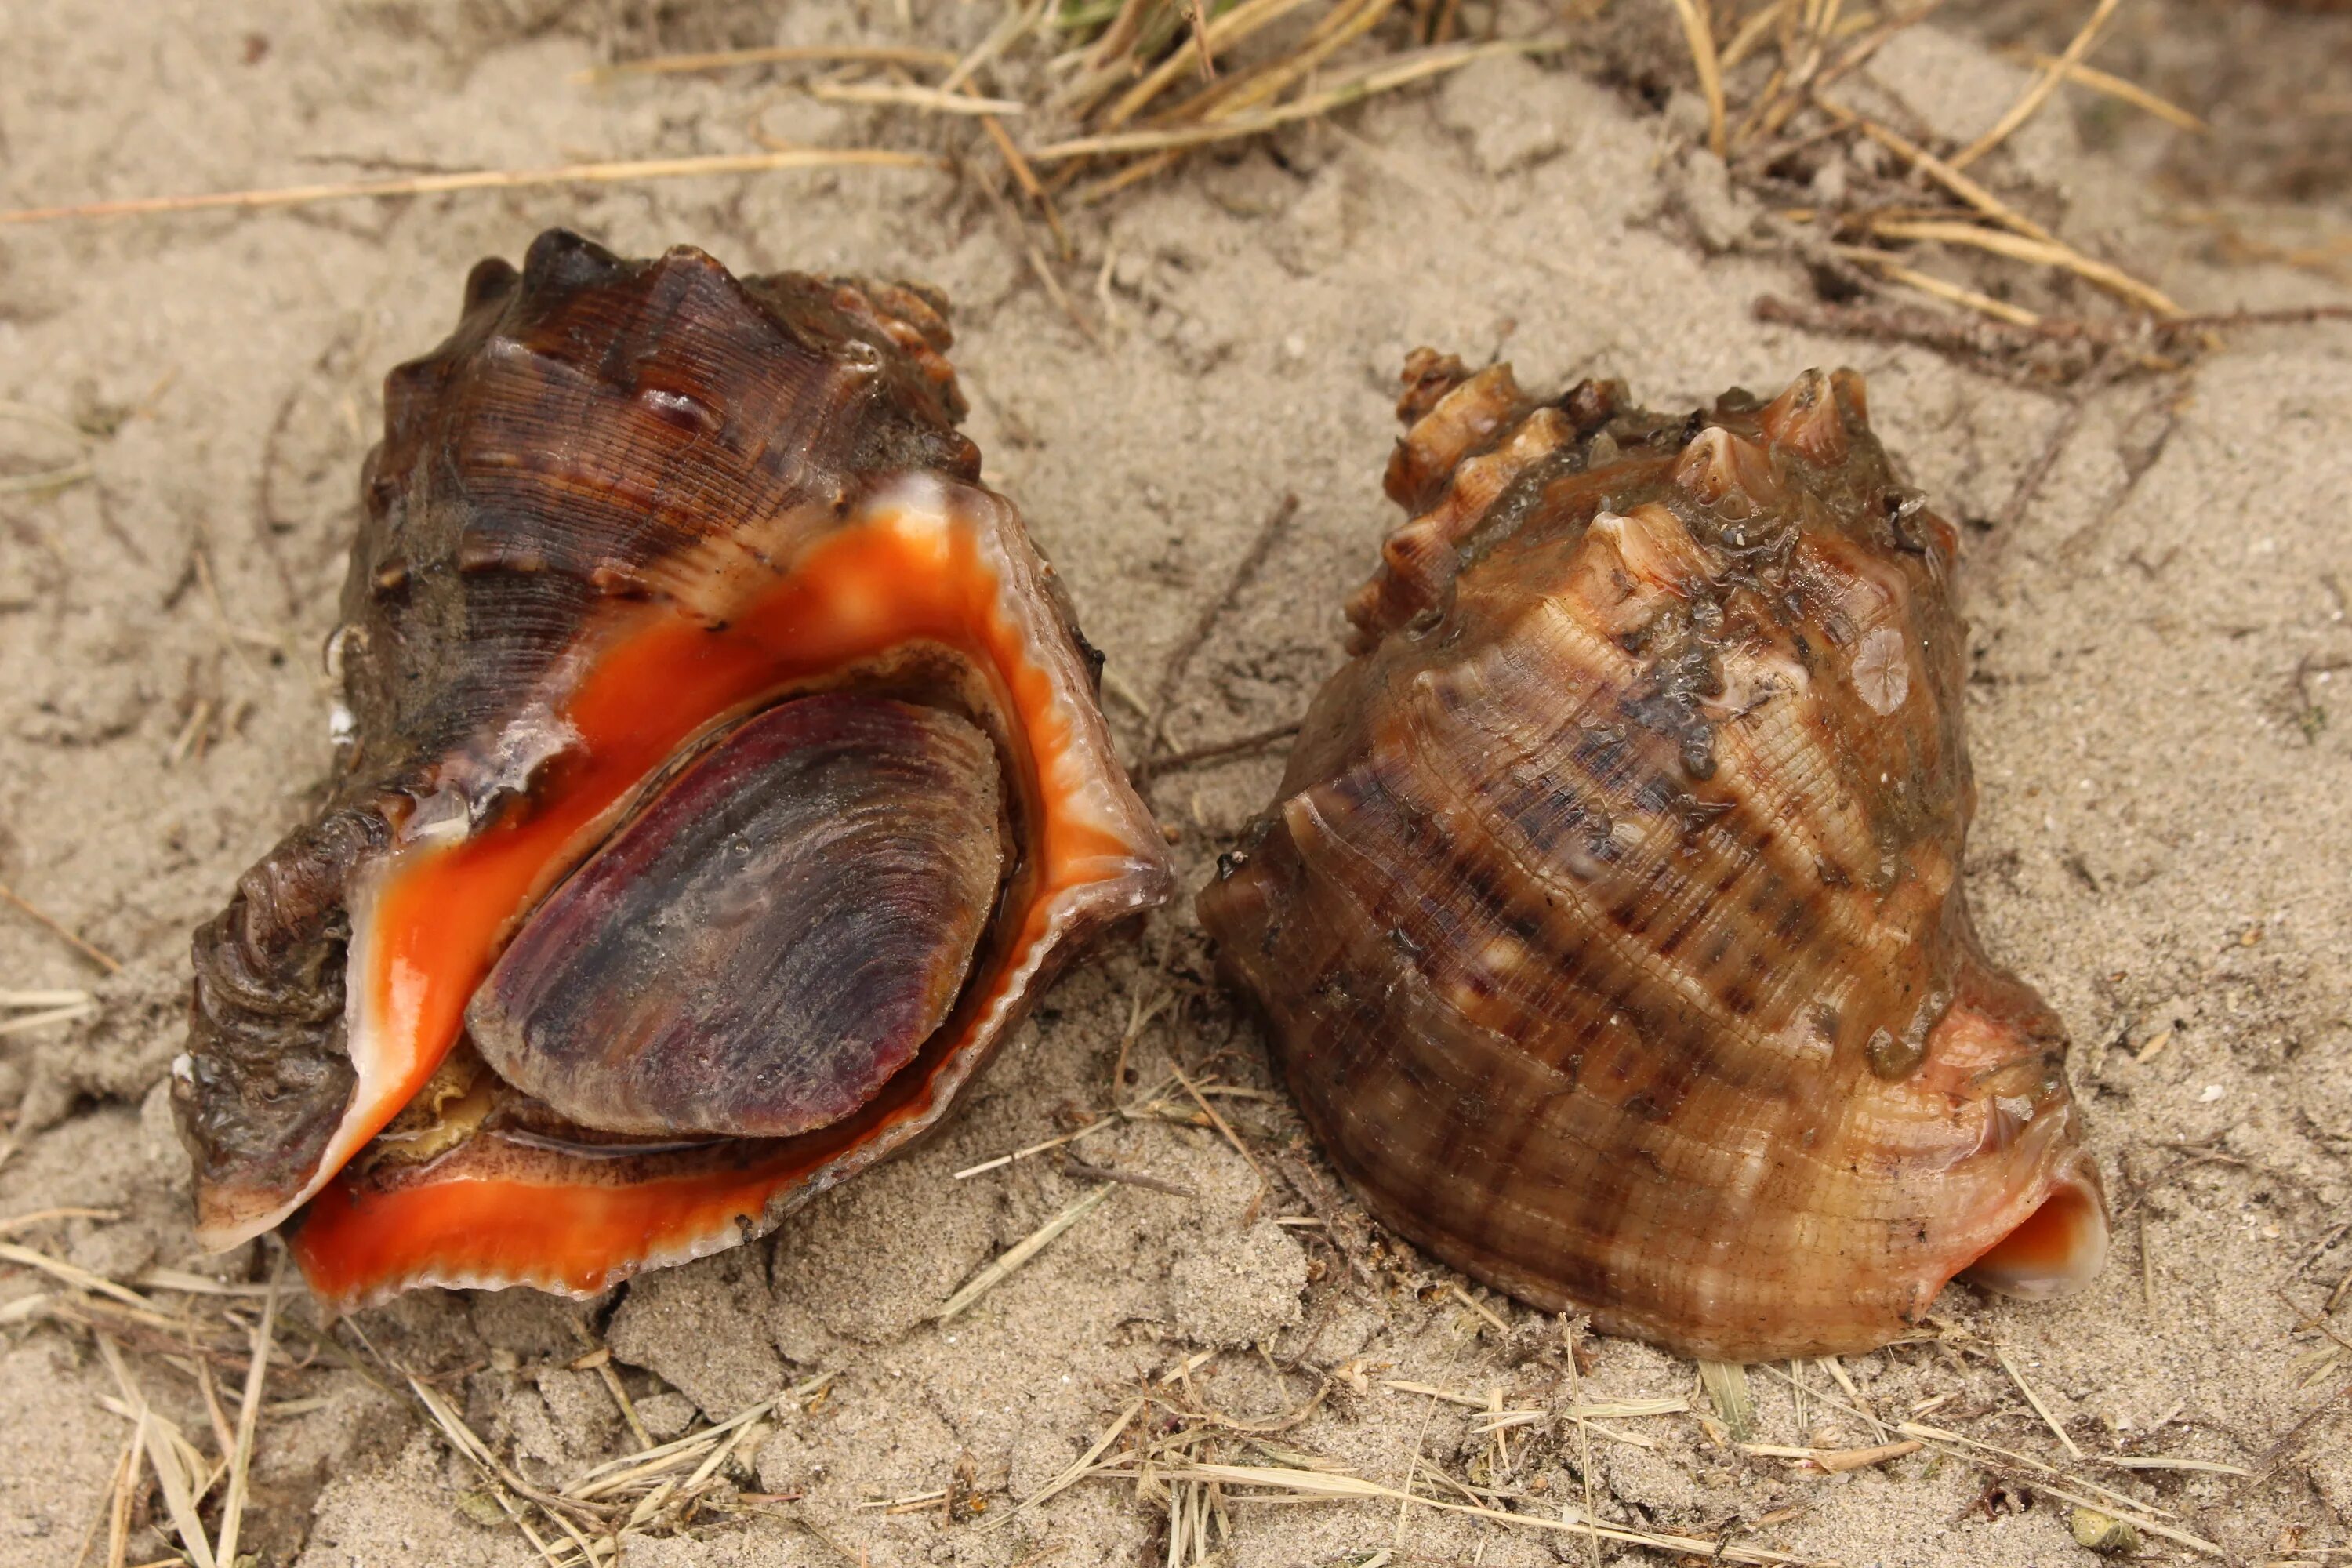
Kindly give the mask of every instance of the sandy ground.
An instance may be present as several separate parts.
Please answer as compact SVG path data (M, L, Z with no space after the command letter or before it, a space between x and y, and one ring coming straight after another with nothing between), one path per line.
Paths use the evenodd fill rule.
M0 1217L84 1207L8 1237L119 1281L160 1267L265 1279L268 1252L200 1258L159 1079L179 1043L187 932L313 797L330 692L318 665L386 368L439 339L467 266L562 222L632 253L692 241L740 269L846 269L927 279L954 298L973 434L1067 579L1116 679L1145 693L1286 492L1300 509L1189 668L1168 726L1181 749L1284 723L1337 659L1337 604L1371 562L1395 370L1417 342L1512 359L1529 385L1611 373L1662 407L1841 361L1866 373L1878 426L1943 511L1969 522L1972 737L1983 799L1969 868L1989 945L2047 992L2074 1032L2074 1079L2121 1215L2113 1266L2085 1298L2036 1309L1948 1290L1927 1342L1837 1367L1880 1419L1921 1418L2099 1485L2241 1562L2340 1563L2352 1544L2352 1307L2314 1317L2352 1265L2352 623L2351 327L2239 332L2194 374L2034 391L1906 345L1813 338L1753 319L1759 295L1810 296L1770 218L1687 149L1693 100L1653 104L1570 68L1500 61L1185 173L1082 221L1066 281L1093 342L1040 289L999 210L946 174L862 172L350 204L296 212L0 229L0 472L89 456L83 482L0 496L0 877L124 963L108 976L16 911L0 909L0 984L95 989L95 1017L0 1038ZM1370 1236L1312 1155L1180 910L1066 979L938 1141L821 1202L776 1237L578 1306L531 1294L418 1293L355 1321L383 1358L432 1380L508 1462L543 1486L634 1446L601 1373L571 1364L600 1345L657 1436L832 1373L821 1394L788 1399L681 1534L629 1542L642 1564L1164 1563L1167 1497L1096 1479L1010 1520L1154 1378L1236 1421L1272 1421L1329 1392L1278 1436L1214 1435L1208 1458L1491 1484L1533 1517L1591 1490L1604 1518L1851 1564L2082 1564L2061 1483L1983 1450L1822 1477L1726 1445L1686 1364L1633 1342L1588 1339L1581 1399L1690 1398L1695 1410L1578 1432L1559 1327ZM295 183L377 170L738 150L755 101L775 136L923 144L937 129L723 79L575 86L601 49L905 36L898 11L832 0L574 28L551 4L13 4L0 93L0 204ZM271 1565L537 1562L418 1410L294 1329L260 1416L246 1543ZM58 1282L19 1267L0 1279L0 1566L69 1564L101 1515L130 1431L92 1334L25 1301ZM1988 164L2079 240L2131 259L2195 309L2339 298L2312 274L2234 262L2152 197L2170 136L2058 110ZM1147 1119L1090 1139L1086 1158L1163 1178L1189 1196L1124 1185L956 1323L929 1321L950 1290L1087 1189L1047 1158L957 1182L952 1173L1097 1115L1134 1003L1167 997L1133 1047L1135 1086L1160 1082L1170 1058L1244 1091L1221 1102L1273 1185L1212 1132ZM1237 1564L1661 1561L1566 1534L1391 1504L1230 1502L1212 1540ZM1972 135L2016 95L2022 76L1960 35L1917 31L1881 62L1883 87L1948 136ZM1165 776L1155 791L1193 886L1277 777L1273 752ZM1823 1366L1753 1372L1762 1443L1875 1443ZM215 1426L167 1332L117 1324L139 1384L209 1456ZM1396 1380L1542 1412L1498 1459L1466 1410ZM911 24L929 39L970 44L993 10L917 0ZM152 1489L137 1499L128 1562L173 1552ZM861 1508L959 1484L983 1510ZM2347 18L2297 21L2299 45L2347 49ZM2209 1461L2229 1469L2121 1469L2113 1454ZM150 1289L167 1313L256 1303Z

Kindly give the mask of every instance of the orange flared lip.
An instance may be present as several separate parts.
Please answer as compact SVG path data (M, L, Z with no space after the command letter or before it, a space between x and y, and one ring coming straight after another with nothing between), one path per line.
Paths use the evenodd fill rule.
M378 875L371 909L353 910L352 1037L363 1079L292 1246L315 1291L331 1301L353 1302L416 1283L510 1284L590 1293L645 1265L679 1261L732 1244L779 1194L827 1164L848 1170L922 1128L975 1065L972 1047L994 1040L1059 929L1108 884L1129 881L1129 907L1152 902L1166 865L1137 840L1120 808L1124 786L1090 755L1075 658L1037 658L1042 637L1062 638L1006 581L1023 569L973 510L1004 505L982 492L912 478L824 537L715 626L657 605L605 646L554 716L578 738L556 762L532 808L454 841L404 845ZM1042 825L1019 936L957 1021L958 1035L917 1065L928 1080L846 1142L817 1134L769 1145L748 1143L730 1168L622 1184L567 1184L461 1172L450 1156L394 1185L356 1180L341 1166L415 1097L461 1035L465 1006L522 914L587 851L645 778L709 725L913 641L943 645L966 655L992 681Z
M2078 1148L2069 1150L2023 1218L1953 1276L2000 1295L2026 1300L2059 1300L2087 1289L2103 1270L2111 1238L2103 1183L2090 1155Z

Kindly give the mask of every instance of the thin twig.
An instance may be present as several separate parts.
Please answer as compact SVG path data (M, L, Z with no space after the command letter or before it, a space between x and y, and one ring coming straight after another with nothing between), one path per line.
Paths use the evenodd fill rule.
M1149 758L1138 771L1151 779L1184 771L1208 763L1257 752L1297 735L1302 726L1298 721L1292 721L1238 737L1188 749L1160 753Z
M1299 511L1298 497L1286 493L1260 527L1217 595L1204 605L1170 655L1155 688L1147 716L1146 751L1160 744L1167 718L1177 690L1196 655L1243 592L1256 579ZM1159 763L1149 754L1136 771L1138 786L1147 789Z
M574 84L596 84L628 76L693 73L755 65L788 63L861 63L895 64L947 68L957 64L957 56L945 51L909 47L839 45L765 47L702 53L665 55L601 66L574 73L571 79Z
M1118 1183L1189 1199L1197 1197L1197 1192L1178 1184L1146 1174L1110 1167L1097 1166L1070 1157L1063 1163L1067 1173L1076 1179Z
M1107 1197L1115 1185L1106 1182L1088 1192L984 1268L946 1301L935 1316L938 1321L945 1324L1014 1272Z
M793 149L753 153L574 163L530 170L480 170L231 192L100 201L82 204L0 211L0 226L79 218L99 218L215 210L259 210L352 199L441 194L484 189L515 189L554 184L622 183L672 178L856 166L945 168L944 163L933 155L878 148Z
M30 902L4 884L0 884L0 900L4 900L50 931L110 973L119 973L123 968L121 962L91 943L38 907Z

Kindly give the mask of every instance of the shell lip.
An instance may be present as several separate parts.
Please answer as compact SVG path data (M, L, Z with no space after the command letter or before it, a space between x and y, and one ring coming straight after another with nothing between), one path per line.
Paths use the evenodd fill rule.
M790 582L728 616L736 639L793 637L793 668L839 641L845 668L924 643L961 655L989 685L1038 816L1021 901L955 1016L875 1099L837 1124L788 1139L731 1141L667 1167L581 1177L544 1152L481 1143L401 1174L330 1172L317 1186L291 1239L315 1295L347 1307L422 1282L517 1283L588 1294L640 1269L688 1259L771 1228L792 1207L902 1146L932 1126L1076 944L1118 919L1166 901L1174 873L1087 699L1085 670L1055 609L1037 593L1041 573L1009 503L979 488L919 472L871 487L858 511L795 559ZM799 686L759 661L741 671L750 707ZM407 847L430 882L433 866L479 851L471 844ZM402 921L387 916L358 921L353 951L370 958L370 942ZM447 903L424 899L407 922L446 925ZM391 1032L413 1045L426 1035L413 1005ZM581 1213L559 1218L558 1193L576 1194ZM359 963L373 982L399 965ZM454 975L445 990L470 997L474 984ZM608 656L587 684L614 679ZM530 897L519 885L499 909ZM581 724L593 742L603 721Z
M2019 1224L1961 1270L1958 1278L1996 1294L2024 1300L2053 1300L2074 1295L2086 1289L2105 1268L2110 1247L2110 1226L2103 1184L2095 1162L2085 1150L2072 1149L2055 1172L2043 1196Z

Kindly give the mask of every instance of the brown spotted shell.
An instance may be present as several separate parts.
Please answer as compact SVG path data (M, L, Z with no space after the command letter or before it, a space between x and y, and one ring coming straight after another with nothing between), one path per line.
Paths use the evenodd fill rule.
M1476 374L1423 349L1410 363L1387 490L1409 513L1349 608L1351 658L1314 700L1276 799L1198 901L1229 980L1256 1004L1305 1119L1376 1217L1444 1259L1543 1309L1588 1310L1598 1326L1703 1356L1740 1361L1864 1350L1899 1337L1962 1268L2012 1294L2052 1295L2082 1283L2105 1254L2104 1209L2064 1076L2062 1026L2030 988L1987 960L1970 925L1959 872L1973 791L1961 733L1964 632L1952 600L1956 531L1899 481L1869 427L1860 377L1809 372L1770 403L1736 392L1685 417L1629 407L1622 385L1588 382L1549 403L1523 395L1505 365Z

